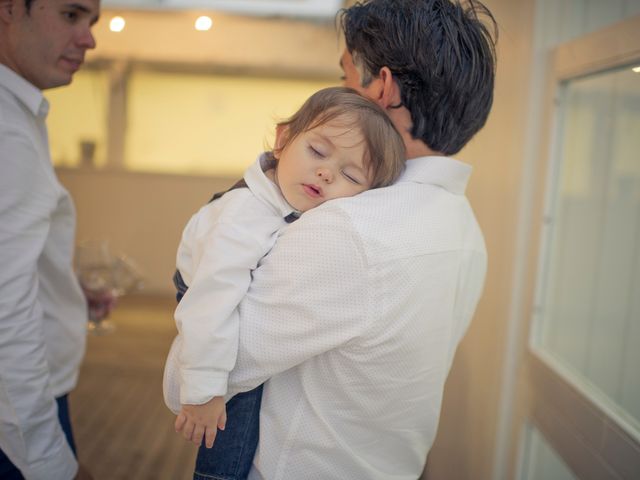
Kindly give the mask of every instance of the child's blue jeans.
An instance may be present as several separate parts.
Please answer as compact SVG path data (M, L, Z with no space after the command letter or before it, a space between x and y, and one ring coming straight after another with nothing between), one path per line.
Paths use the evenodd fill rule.
M235 396L226 404L227 419L225 431L218 430L213 447L208 450L203 442L198 451L193 480L242 480L247 478L253 461L259 438L259 417L263 386L261 385L255 389Z
M225 430L218 430L213 447L209 449L202 443L198 452L193 480L243 480L247 478L255 455L259 436L259 417L263 386L259 385L256 389L236 395L226 405L227 420ZM178 270L173 279L177 290L176 297L179 303L188 288Z

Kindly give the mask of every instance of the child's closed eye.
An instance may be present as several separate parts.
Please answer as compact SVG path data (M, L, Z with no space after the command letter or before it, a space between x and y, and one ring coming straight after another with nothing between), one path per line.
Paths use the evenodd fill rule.
M362 183L359 179L343 170L342 173L343 176L350 182L357 185L361 185Z
M326 156L321 151L313 146L314 145L309 144L308 147L311 153L315 156L320 158L324 158Z

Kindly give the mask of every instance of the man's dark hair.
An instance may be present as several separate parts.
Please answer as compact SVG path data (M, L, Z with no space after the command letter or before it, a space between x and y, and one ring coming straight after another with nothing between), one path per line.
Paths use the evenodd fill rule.
M458 0L373 0L366 2L359 2L339 13L340 24L345 35L346 45L361 73L364 87L372 77L377 77L382 67L388 66L400 88L402 105L410 111L412 121L411 136L421 140L434 151L449 155L459 152L485 123L492 105L495 73L495 38L497 34L496 22L491 13L481 2L470 0L462 5ZM481 15L488 18L492 32L481 20Z

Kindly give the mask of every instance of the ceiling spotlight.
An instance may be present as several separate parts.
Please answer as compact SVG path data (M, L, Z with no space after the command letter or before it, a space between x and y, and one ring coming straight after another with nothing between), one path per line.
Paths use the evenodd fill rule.
M637 67L633 67L632 70L632 71L636 73L640 73L640 66L635 66Z
M124 28L126 23L124 18L120 16L115 16L110 20L109 27L112 32L121 32Z
M195 29L199 31L207 31L211 29L212 25L212 20L210 17L206 16L201 16L196 19L195 24Z

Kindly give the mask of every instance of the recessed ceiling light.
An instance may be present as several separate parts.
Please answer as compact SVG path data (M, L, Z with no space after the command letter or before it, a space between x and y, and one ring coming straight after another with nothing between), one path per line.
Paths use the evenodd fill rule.
M632 68L633 72L638 73L640 73L640 66L637 66Z
M195 29L199 31L207 31L211 29L212 25L212 20L210 17L206 16L201 16L196 19L195 25Z
M121 32L124 28L126 23L124 18L120 16L115 16L110 20L109 27L111 31L116 32Z

